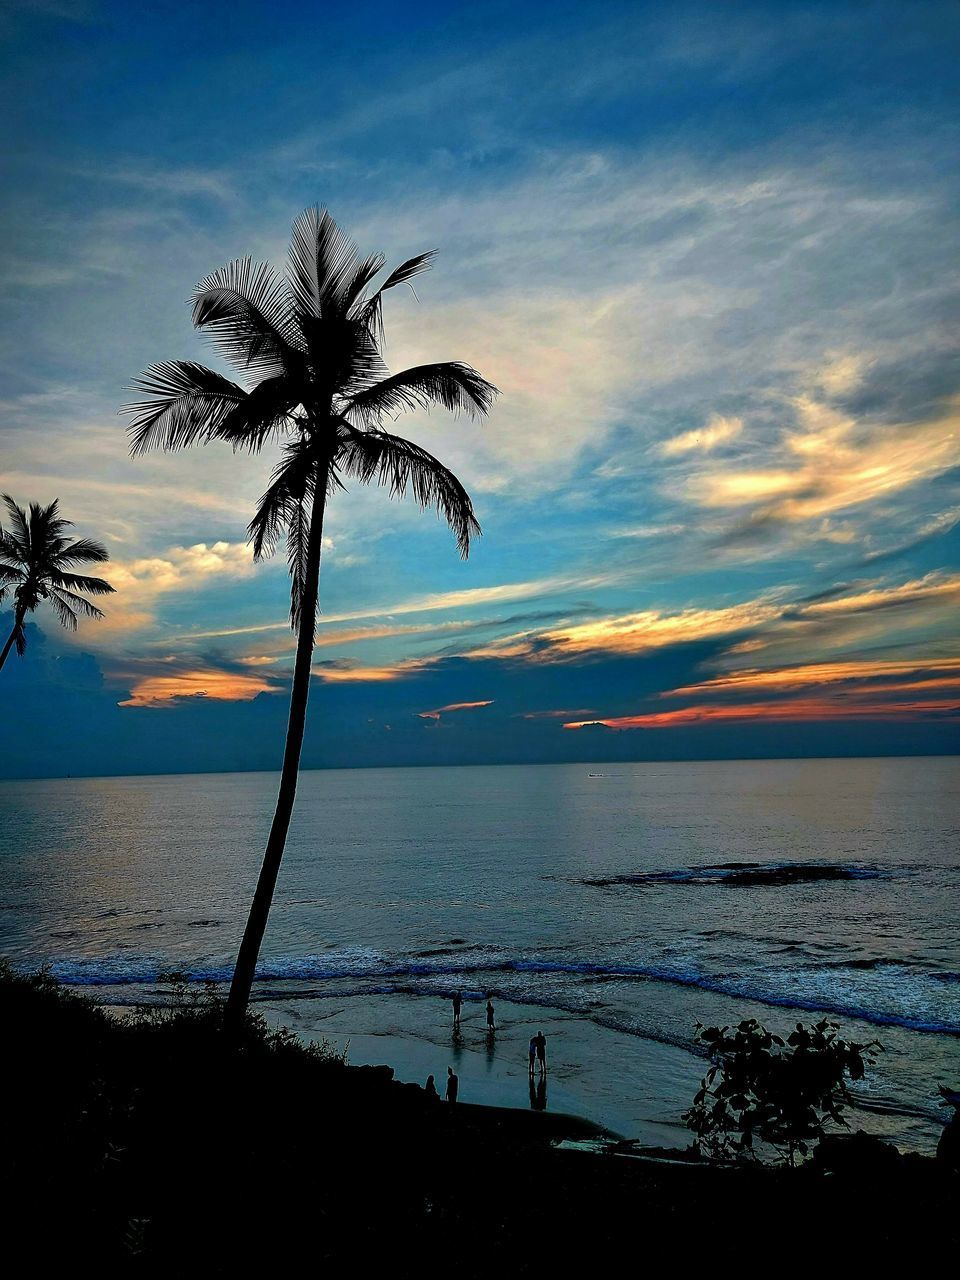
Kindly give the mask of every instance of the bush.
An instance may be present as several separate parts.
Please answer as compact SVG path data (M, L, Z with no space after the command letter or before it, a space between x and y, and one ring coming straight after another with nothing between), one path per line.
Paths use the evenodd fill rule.
M696 1041L707 1050L711 1064L689 1110L682 1117L701 1150L715 1158L757 1158L755 1143L765 1143L792 1165L823 1137L830 1123L846 1127L843 1110L849 1099L847 1080L860 1080L882 1046L876 1041L863 1045L840 1038L838 1024L824 1020L808 1027L800 1022L786 1040L770 1032L755 1019L745 1019L736 1028L696 1026Z

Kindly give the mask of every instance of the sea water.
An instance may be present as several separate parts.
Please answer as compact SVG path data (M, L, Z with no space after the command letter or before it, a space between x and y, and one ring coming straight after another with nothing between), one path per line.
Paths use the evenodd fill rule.
M530 1026L548 1020L559 1102L618 1128L685 1142L678 1115L704 1070L692 1041L693 1025L757 1017L778 1030L827 1015L852 1039L881 1041L884 1050L861 1087L852 1124L880 1130L908 1148L930 1150L942 1120L936 1086L960 1087L960 760L926 758L315 771L303 774L254 994L257 1002L301 1030L351 1042L351 1060L399 1060L410 1074L443 1067L450 1032L443 1000L461 990L477 1029L476 1058L453 1042L462 1075L481 1062L501 1092L477 1087L476 1097L526 1105L526 1091L507 1096L511 1072L519 1079ZM115 1005L158 998L160 975L178 969L194 981L228 979L254 884L276 792L276 774L228 774L1 782L0 790L0 951L19 968L41 967ZM492 992L507 1039L498 1049L482 1040L479 1005Z

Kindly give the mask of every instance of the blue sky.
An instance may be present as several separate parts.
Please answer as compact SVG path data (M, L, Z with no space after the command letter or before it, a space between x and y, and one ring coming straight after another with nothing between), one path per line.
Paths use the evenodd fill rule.
M292 650L284 559L253 566L244 531L271 465L218 447L130 460L118 411L133 375L160 358L217 359L191 329L186 301L199 278L242 253L282 262L291 221L306 204L324 203L362 246L397 260L436 247L436 268L387 310L388 359L393 367L447 357L474 363L503 393L485 425L420 414L397 426L453 466L472 492L485 533L466 564L436 517L363 489L336 497L329 519L306 764L956 751L960 687L957 295L957 63L960 17L954 3L709 5L115 4L40 0L6 5L1 21L5 131L0 348L0 484L22 503L59 497L65 515L110 547L108 619L67 637L41 609L28 654L0 674L23 731L0 746L0 770L15 774L276 766Z

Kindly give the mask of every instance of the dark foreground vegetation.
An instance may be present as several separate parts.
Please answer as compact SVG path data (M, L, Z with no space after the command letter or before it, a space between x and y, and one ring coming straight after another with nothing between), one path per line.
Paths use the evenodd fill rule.
M952 1257L960 1240L960 1177L919 1156L904 1156L871 1141L833 1148L821 1163L796 1169L721 1169L701 1161L659 1162L555 1148L555 1138L589 1136L590 1127L568 1117L431 1103L419 1087L394 1083L385 1068L351 1068L325 1046L308 1048L250 1018L238 1045L226 1042L218 1006L202 1000L120 1021L43 977L28 978L1 971L0 1005L12 1074L3 1109L2 1163L7 1255L26 1250L23 1274L77 1273L92 1263L98 1274L177 1275L328 1274L330 1265L355 1276L549 1276L640 1271L653 1262L700 1270L720 1257L778 1270L795 1258L807 1271L833 1273L840 1260Z

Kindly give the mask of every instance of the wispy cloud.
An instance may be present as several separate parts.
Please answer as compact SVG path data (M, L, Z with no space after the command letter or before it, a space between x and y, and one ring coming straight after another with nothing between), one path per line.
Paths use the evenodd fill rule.
M604 580L601 576L594 575L581 578L550 577L525 581L431 593L392 603L346 612L323 614L319 620L318 644L345 642L344 633L338 632L325 635L322 627L372 618L401 616L420 613L460 610L493 603L504 603L537 598L559 590L578 586L586 587ZM180 640L209 639L260 633L290 628L286 620L244 627L186 633L176 638ZM353 633L354 639L377 638L425 630L437 630L437 626L406 628L386 626ZM454 630L458 624L445 624Z
M695 503L708 508L749 509L752 517L768 521L813 521L853 507L888 499L900 491L957 466L960 416L956 407L931 421L888 425L856 419L806 396L794 401L800 428L786 432L778 452L780 465L759 469L732 465L694 473L687 481L686 492Z
M827 722L840 720L893 722L924 717L960 716L957 699L945 700L882 701L878 702L857 701L843 702L826 698L795 698L779 701L727 704L708 704L691 706L674 710L613 717L600 720L566 722L562 728L569 730L583 729L597 724L616 730L661 729L717 722Z
M418 712L418 718L436 721L440 721L443 715L456 712L479 709L493 705L493 700L482 700L478 701L457 702L448 704L433 710Z
M743 420L737 417L724 417L714 413L703 428L682 433L660 444L660 451L664 456L671 457L695 451L708 452L737 438L743 430Z
M842 684L864 681L889 680L891 690L913 689L926 685L941 687L955 686L960 692L960 658L870 659L864 658L847 661L824 662L768 669L746 669L668 691L664 696L685 697L694 695L768 691L774 693L792 691L802 687ZM907 676L915 678L907 682L893 683L894 679ZM875 692L879 686L871 684L871 690Z
M528 656L547 661L568 660L592 654L635 654L675 645L732 635L757 628L781 616L784 607L768 600L759 599L719 608L690 608L675 612L652 610L595 619L585 623L507 636L482 649L483 655ZM474 656L481 651L471 650Z

